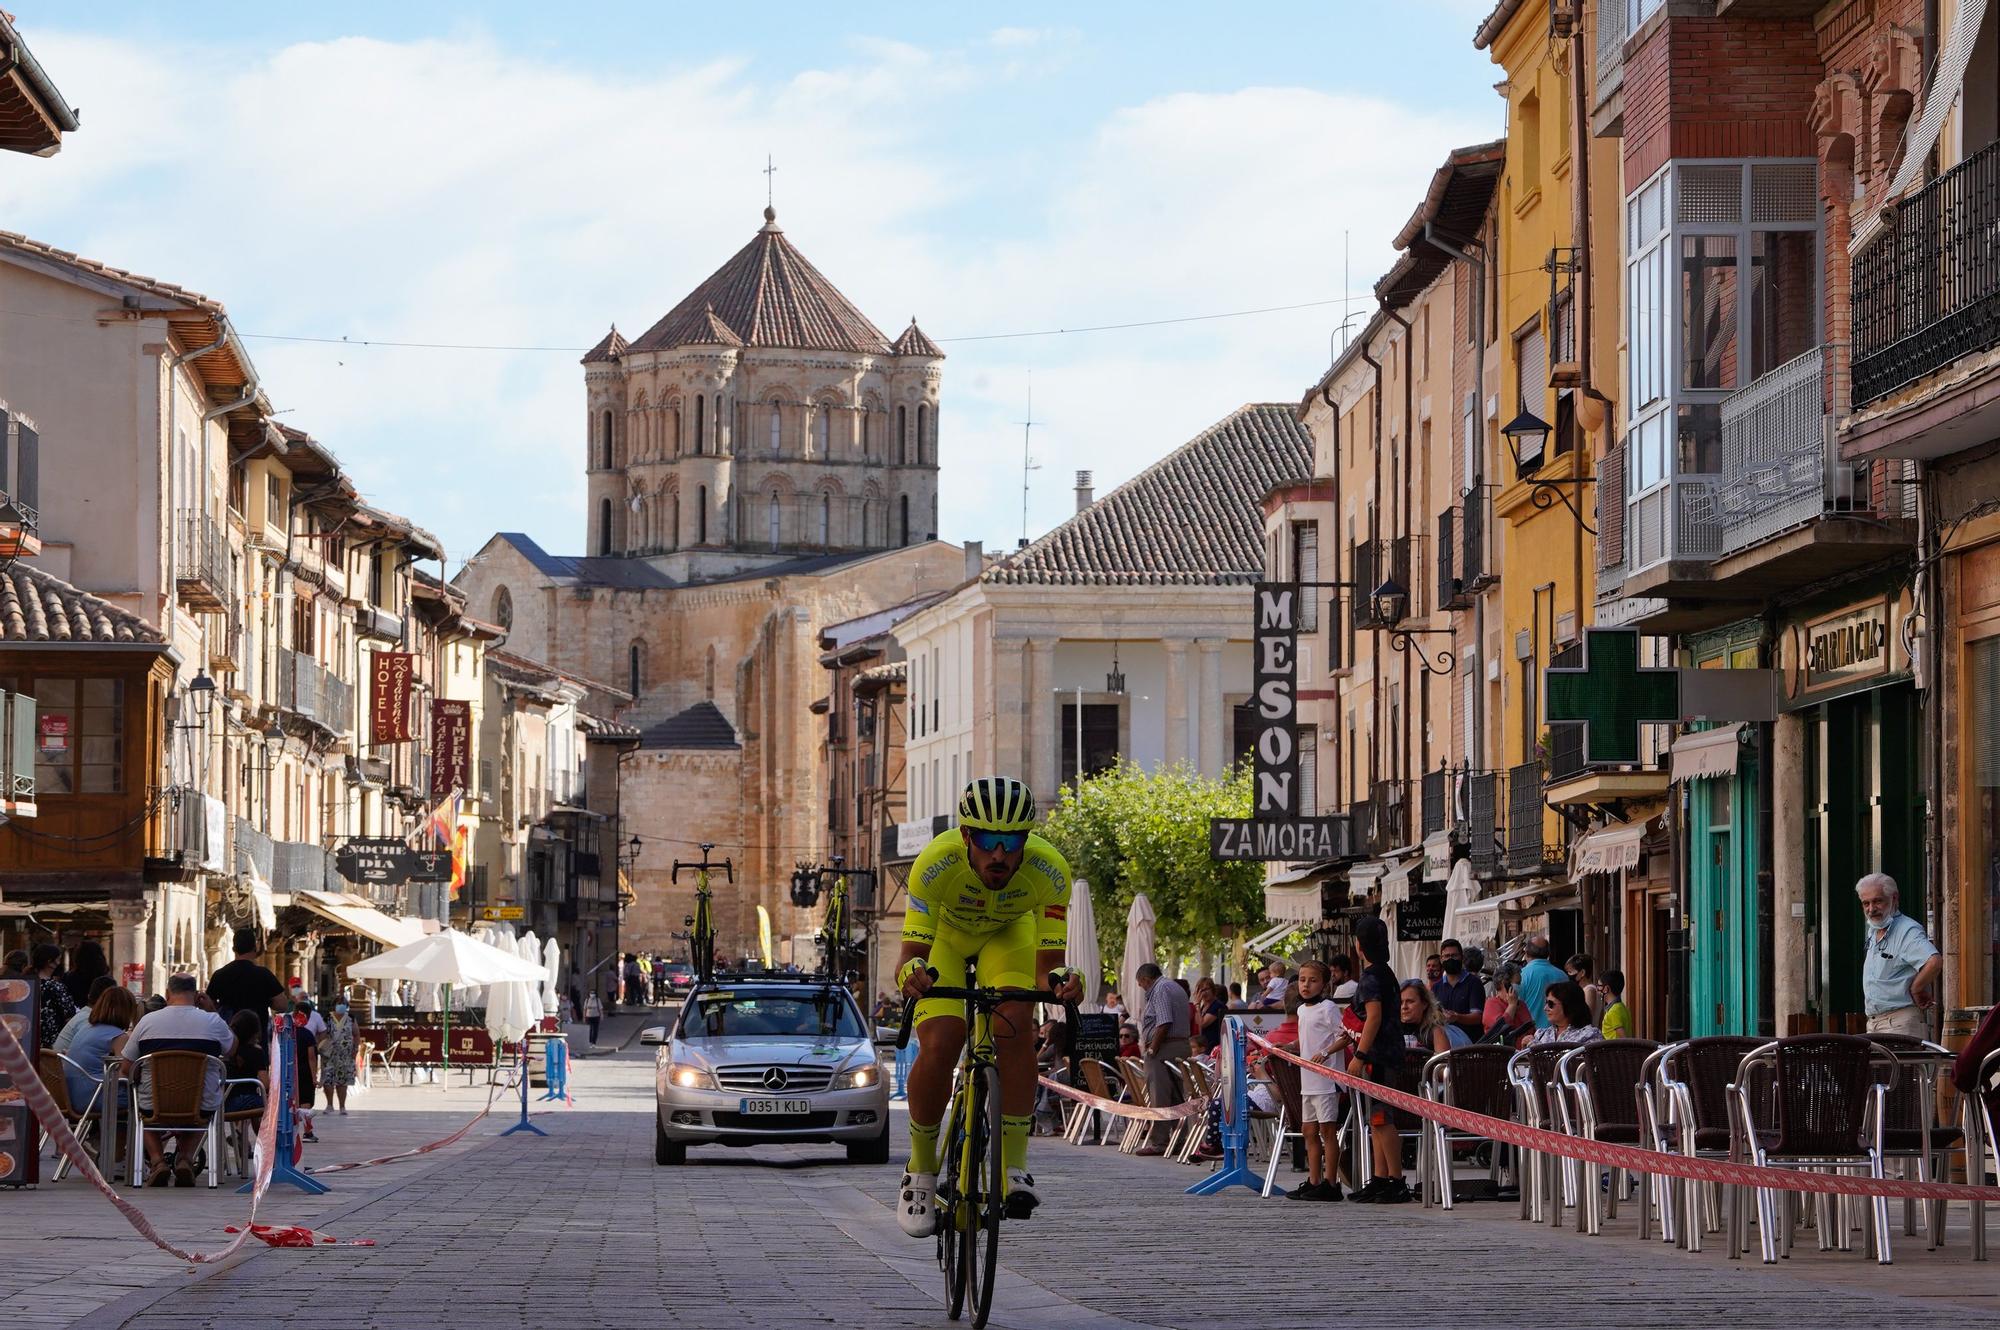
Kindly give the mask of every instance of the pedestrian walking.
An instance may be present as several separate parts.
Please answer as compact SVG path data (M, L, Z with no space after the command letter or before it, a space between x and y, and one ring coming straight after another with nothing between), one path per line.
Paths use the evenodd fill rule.
M1550 961L1550 942L1546 934L1537 934L1526 938L1523 949L1528 959L1522 969L1516 993L1538 1029L1547 1029L1551 1023L1545 1008L1545 1000L1549 989L1555 985L1569 981L1564 971Z
M1190 1056L1191 1016L1189 995L1179 984L1163 980L1161 966L1150 962L1140 966L1135 975L1145 997L1140 1016L1140 1039L1143 1049L1149 1101L1153 1107L1170 1107L1182 1101L1181 1087L1173 1072L1172 1060ZM1155 1122L1151 1128L1145 1146L1134 1153L1141 1155L1162 1155L1169 1123Z
M594 1047L598 1040L601 1021L604 1013L596 991L593 989L585 998L583 1006L583 1015L588 1031L588 1038L590 1046Z
M356 1053L358 1034L347 1001L336 1000L333 1017L325 1023L325 1032L319 1036L320 1084L325 1091L328 1109L347 1116L347 1095L356 1078Z
M622 965L622 974L625 989L624 1000L627 1005L636 1007L645 1005L646 1001L643 985L643 973L636 953L625 953Z
M1940 954L1917 921L1899 911L1899 888L1887 874L1873 873L1860 878L1855 887L1867 924L1862 986L1868 1032L1928 1038L1928 1009L1941 963Z

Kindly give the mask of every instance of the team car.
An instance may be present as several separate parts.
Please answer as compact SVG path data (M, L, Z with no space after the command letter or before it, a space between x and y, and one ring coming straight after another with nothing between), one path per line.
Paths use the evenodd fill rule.
M693 988L673 1025L642 1031L642 1042L660 1044L656 1059L656 1165L684 1164L689 1146L706 1144L835 1143L844 1145L850 1162L881 1164L889 1160L888 1092L868 1023L845 986L816 979L784 980L764 975L721 979Z

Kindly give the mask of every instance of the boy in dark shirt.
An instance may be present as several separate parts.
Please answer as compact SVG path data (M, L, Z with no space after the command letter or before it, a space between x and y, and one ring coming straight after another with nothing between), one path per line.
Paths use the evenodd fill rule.
M1355 952L1359 973L1353 1008L1364 1024L1352 1056L1355 1070L1377 1084L1393 1084L1404 1050L1399 1011L1400 988L1389 962L1389 944L1386 925L1379 917L1363 916L1355 922ZM1374 1177L1351 1198L1362 1203L1403 1203L1413 1198L1403 1176L1401 1143L1391 1110L1376 1102L1369 1109Z
M260 1021L267 1021L272 1009L272 1000L285 990L273 973L254 959L257 949L257 935L253 928L236 929L233 942L235 959L215 971L205 989L227 1021L240 1011L252 1012Z

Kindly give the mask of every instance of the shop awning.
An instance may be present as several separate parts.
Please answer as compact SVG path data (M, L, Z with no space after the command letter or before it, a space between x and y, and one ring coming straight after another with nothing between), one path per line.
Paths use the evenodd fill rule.
M1677 781L1732 775L1737 771L1743 723L1739 722L1678 737L1671 746L1671 779Z
M1267 884L1264 894L1266 918L1275 923L1318 925L1322 917L1321 886L1319 879L1303 883L1294 885Z
M1499 918L1502 907L1517 905L1529 897L1548 894L1557 889L1555 884L1544 881L1500 895L1474 900L1465 905L1457 914L1458 926L1464 935L1477 937L1497 935Z
M389 916L358 897L307 889L292 893L293 902L350 931L386 946L395 947L421 940L427 933L420 921Z
M1433 833L1425 838L1422 844L1423 860L1423 880L1427 882L1445 882L1449 877L1453 866L1451 832L1447 830Z
M1386 866L1380 860L1356 865L1349 870L1347 876L1349 894L1350 898L1365 898L1385 874Z
M1576 881L1587 875L1630 870L1637 867L1641 857L1641 846L1645 833L1645 824L1641 822L1600 828L1587 834L1573 847L1571 855L1571 882Z
M1299 921L1285 920L1246 941L1245 946L1246 954L1262 954L1266 949L1291 933L1297 931Z

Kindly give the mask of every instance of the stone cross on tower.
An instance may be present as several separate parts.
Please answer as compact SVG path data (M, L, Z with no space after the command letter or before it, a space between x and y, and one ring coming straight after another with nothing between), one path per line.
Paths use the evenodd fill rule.
M767 178L767 209L774 207L773 186L773 178L777 169L771 156L767 153L767 165L763 172Z

